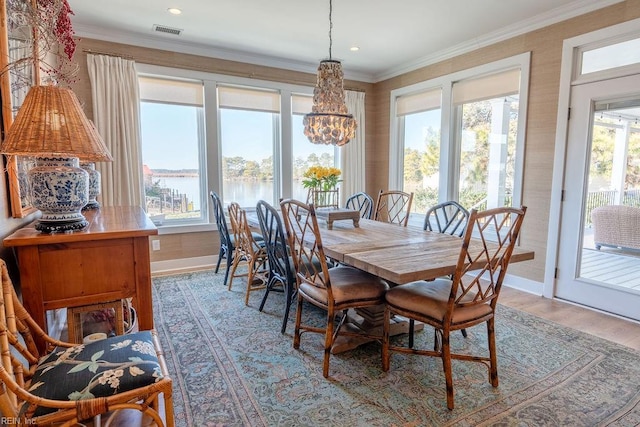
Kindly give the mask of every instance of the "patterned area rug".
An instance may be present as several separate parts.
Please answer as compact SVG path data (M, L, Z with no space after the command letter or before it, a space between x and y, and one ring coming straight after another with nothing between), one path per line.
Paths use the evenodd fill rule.
M497 426L640 426L640 352L578 332L504 306L499 306L496 325L500 386L494 389L488 382L487 368L480 364L453 360L456 409L449 411L446 407L444 377L440 359L418 356L393 354L389 373L381 372L380 345L374 342L331 358L330 379L322 378L322 337L318 334L303 334L300 351L292 348L293 312L285 335L279 334L284 297L281 293L271 293L263 312L258 312L262 292L253 292L249 307L245 306L242 278L236 280L230 292L222 283L223 275L205 271L154 278L154 303L156 327L167 355L167 361L174 380L175 413L178 426ZM452 339L452 345L459 349L482 351L486 346L486 327L468 329L468 339L457 333ZM416 335L417 346L432 347L433 333L427 328ZM323 313L318 310L315 315L320 323ZM305 313L314 312L311 306Z

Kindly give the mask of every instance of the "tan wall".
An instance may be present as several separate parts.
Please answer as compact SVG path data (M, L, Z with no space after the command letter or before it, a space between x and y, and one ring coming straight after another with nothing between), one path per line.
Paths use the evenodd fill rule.
M164 261L177 259L198 257L217 254L220 246L219 236L218 232L212 231L207 232L169 234L154 236L150 238L150 246L151 262ZM154 251L151 246L153 240L160 240L160 250Z
M93 118L90 83L87 68L86 56L88 52L113 54L132 58L137 63L163 66L251 78L262 80L283 82L314 87L317 75L268 67L185 54L89 39L79 39L74 61L78 66L78 76L72 87L82 104L89 118ZM217 254L219 247L217 232L174 234L159 236L161 251L151 251L151 262L184 258L197 257ZM375 112L371 98L373 84L346 80L344 88L365 91L365 105L367 117L373 117ZM368 140L372 139L374 132L373 121L368 121L365 132Z
M535 260L521 265L515 264L509 268L511 273L539 282L544 281L545 263L553 167L562 46L565 39L640 17L640 0L631 0L498 43L379 83L375 84L376 115L367 118L375 123L374 147L369 150L367 165L377 171L376 176L369 176L367 188L370 192L378 188L386 188L388 176L390 91L402 87L526 52L531 52L531 65L526 138L523 201L528 209L522 232L522 245L537 252Z
M523 201L529 208L522 233L522 245L536 251L536 259L525 264L512 266L510 272L535 281L544 281L551 188L562 43L565 39L640 17L640 0L629 0L618 4L460 56L374 84L346 81L345 87L366 91L366 135L367 139L366 168L367 178L366 191L373 195L388 185L390 91L395 89L525 52L531 52L531 65L524 176ZM86 67L86 50L130 56L137 62L291 83L313 85L316 75L216 59L88 39L83 39L79 41L75 60L80 68L77 82L74 87L89 116L92 117L90 87ZM207 255L217 252L218 245L213 233L203 233L196 238L178 235L161 235L161 251L152 252L152 261Z

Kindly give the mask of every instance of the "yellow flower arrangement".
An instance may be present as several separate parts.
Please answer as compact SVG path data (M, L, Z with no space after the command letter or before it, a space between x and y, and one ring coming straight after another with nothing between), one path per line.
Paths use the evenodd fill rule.
M340 178L341 172L338 168L318 166L312 166L303 175L305 179L301 180L305 188L312 188L325 191L334 189L341 180Z

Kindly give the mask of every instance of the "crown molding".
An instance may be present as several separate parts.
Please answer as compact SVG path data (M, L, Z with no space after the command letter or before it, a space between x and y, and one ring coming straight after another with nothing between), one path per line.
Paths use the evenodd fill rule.
M626 0L577 0L571 3L536 16L528 20L518 22L485 35L459 44L376 74L343 69L345 79L369 83L375 83L401 75L517 36L621 2ZM73 27L77 36L143 47L197 55L201 56L307 73L316 75L318 64L216 47L195 43L176 40L164 40L147 35L130 32L115 32L78 24Z
M135 46L190 54L207 57L295 71L313 74L317 74L318 63L311 63L257 54L211 46L190 42L186 42L175 40L161 40L157 38L137 33L120 31L117 35L111 31L78 24L74 25L74 32L77 37L94 39L116 43L126 44ZM344 70L344 79L373 83L373 74Z
M578 0L569 4L554 9L525 21L521 21L473 40L467 41L416 60L374 75L374 82L378 82L419 69L493 44L567 20L626 0Z

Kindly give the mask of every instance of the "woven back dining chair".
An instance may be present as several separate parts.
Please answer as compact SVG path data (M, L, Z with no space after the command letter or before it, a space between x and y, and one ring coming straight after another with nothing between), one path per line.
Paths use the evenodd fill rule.
M382 304L388 287L387 283L375 276L352 267L341 265L329 268L326 260L314 207L296 200L282 200L280 205L289 243L292 251L298 286L297 310L293 345L295 349L299 349L302 332L312 332L324 334L323 377L329 377L329 364L331 351L337 336L360 336L379 340L381 336L362 331L362 334L342 327L347 319L347 311L352 308L368 307ZM314 326L308 319L302 320L304 300L327 311L325 327Z
M219 195L215 192L211 190L210 195L212 201L214 216L218 230L220 243L218 258L215 270L217 274L223 258L226 260L225 273L223 284L227 285L229 273L234 257L234 242L229 230L228 225L225 218L223 205Z
M385 320L383 330L383 371L389 371L391 352L400 352L441 358L445 375L447 408L454 409L452 359L480 362L489 367L489 381L494 387L498 387L498 377L494 322L497 302L510 259L519 234L526 211L526 207L519 208L503 207L480 212L472 210L461 244L460 252L453 279L438 279L431 281L418 281L394 287L386 293ZM398 315L430 325L435 329L434 349L417 349L390 343L390 320L392 315ZM473 355L463 351L456 353L451 351L450 332L482 324L486 323L489 355Z
M228 207L230 220L234 234L235 250L231 272L231 276L229 280L228 289L231 290L234 278L239 277L247 277L247 284L245 296L245 305L249 304L250 293L257 290L265 289L268 278L267 260L268 260L267 252L263 238L258 241L255 239L247 219L246 211L240 208L239 203L233 202ZM247 267L247 271L242 273L238 273L238 267L241 262L245 262Z
M426 211L424 225L424 230L433 231L463 237L469 216L469 212L456 201L446 201L433 206Z
M359 192L350 196L347 200L345 206L346 209L356 210L360 212L360 217L366 219L371 219L372 214L373 210L373 199L367 194L363 192Z
M0 260L2 291L0 298L0 381L3 385L0 395L0 413L10 424L72 426L83 425L88 421L100 419L107 425L124 409L140 411L144 417L143 422L153 422L158 426L174 426L172 384L156 332L152 330L117 336L80 345L59 341L47 335L30 316L17 297L4 261ZM41 353L35 343L37 337L46 343L46 350Z
M281 333L285 333L289 315L290 307L297 291L296 281L293 262L290 253L285 230L277 210L264 200L260 200L257 204L256 211L261 231L264 238L265 246L267 252L269 269L269 276L266 288L259 310L262 311L266 302L270 292L274 290L282 289L285 295L285 305Z
M431 231L461 237L464 235L469 216L469 212L465 208L455 201L446 201L433 206L426 211L423 229L426 231ZM414 331L415 327L414 320L410 318L409 327L409 347L413 347L414 339ZM466 339L467 335L466 329L461 329L461 333Z
M408 224L413 197L413 192L409 193L395 190L387 191L380 190L377 199L373 214L373 219L379 221L405 226Z

